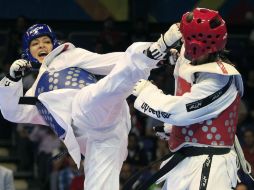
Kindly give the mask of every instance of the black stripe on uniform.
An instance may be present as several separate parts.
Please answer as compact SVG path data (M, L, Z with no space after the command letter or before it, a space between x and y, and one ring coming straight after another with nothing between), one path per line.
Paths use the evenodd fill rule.
M194 111L196 110L206 106L210 104L214 101L221 97L229 88L232 82L233 78L233 76L230 76L228 83L221 89L205 98L191 103L186 104L187 113L188 112Z

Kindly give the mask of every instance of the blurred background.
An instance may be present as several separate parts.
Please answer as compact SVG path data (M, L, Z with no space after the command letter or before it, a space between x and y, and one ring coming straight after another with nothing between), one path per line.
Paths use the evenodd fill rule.
M56 33L59 40L72 42L76 46L100 53L105 53L115 51L123 51L134 41L153 41L166 31L171 24L180 21L182 14L196 7L203 7L218 10L226 22L229 36L227 46L229 53L228 57L236 66L243 76L245 88L245 93L241 103L237 133L248 161L254 166L254 54L254 0L167 0L154 1L149 0L24 0L0 0L0 79L7 73L12 62L20 57L21 49L21 39L24 31L31 25L37 23L44 23L50 25ZM14 172L15 186L17 190L82 190L85 176L75 166L71 158L67 155L53 161L51 157L66 149L50 129L43 126L16 124L4 120L0 113L0 165L10 169ZM129 138L129 155L123 166L120 177L121 185L136 171L153 161L168 153L167 143L154 135L152 127L162 123L137 112L133 107L134 97L130 96L128 100L130 107L132 123L132 128ZM163 68L152 71L150 79L154 80L155 84L167 94L172 94L174 89L174 80L172 76L173 67L168 66ZM248 177L242 176L238 189L245 189L254 190L254 186ZM24 80L24 89L28 89L34 81L34 75L29 75ZM143 180L147 178L158 169L158 164L140 176ZM150 187L150 190L160 190L160 185Z

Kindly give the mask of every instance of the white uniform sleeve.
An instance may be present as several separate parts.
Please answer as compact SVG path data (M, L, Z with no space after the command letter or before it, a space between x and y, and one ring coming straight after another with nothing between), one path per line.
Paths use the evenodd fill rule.
M110 124L109 125L116 121L116 116L120 113L122 109L126 104L125 99L131 94L134 85L138 80L142 78L147 79L150 73L151 69L156 67L158 60L154 60L149 58L142 53L149 43L135 43L129 47L125 53L121 56L113 70L105 77L99 81L95 84L92 84L82 89L82 90L76 97L74 101L77 101L72 105L78 105L78 107L73 107L72 110L80 110L81 113L84 113L84 116L82 116L83 122L90 126L98 125L105 126L105 123Z
M205 106L200 108L193 111L187 111L186 105L197 101L203 99L216 92L222 88L227 84L229 80L229 76L225 76L216 74L206 73L201 73L196 82L192 87L190 92L186 93L182 96L178 96L166 95L160 90L155 86L151 84L142 90L136 100L134 104L135 108L149 116L164 122L167 123L179 126L184 126L199 122L216 117L220 113L224 110L234 101L236 96L238 92L234 84L234 80L229 88L221 97Z
M78 67L83 69L91 73L98 75L108 75L112 70L116 64L125 64L125 62L121 61L123 60L119 61L125 54L125 52L117 52L102 54L95 53L81 48L75 48L65 51L57 56L56 56L54 61L61 62L60 65L58 62L57 67L62 65L63 68L70 67ZM143 46L144 50L148 48L153 43L149 42L138 42L138 44ZM52 66L55 63L51 63Z
M42 118L39 114L37 109L35 106L31 105L22 105L18 104L20 97L23 96L23 89L22 80L17 81L19 82L14 82L10 80L6 77L4 77L0 82L0 106L1 112L4 118L12 122L19 123L26 123L39 124L46 125L45 121Z
M63 53L56 57L56 61L59 60L64 64L66 64L65 68L66 67L78 67L83 69L91 73L98 75L105 75L109 74L115 65L118 61L119 57L123 56L124 52L119 52L103 54L99 54L88 51L84 49L78 48L74 48ZM65 60L63 61L60 60Z

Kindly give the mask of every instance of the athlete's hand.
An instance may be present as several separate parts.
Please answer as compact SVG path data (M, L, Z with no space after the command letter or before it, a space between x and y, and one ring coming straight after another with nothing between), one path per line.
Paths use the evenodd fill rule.
M32 66L31 65L29 61L23 59L19 59L15 61L14 61L11 66L9 72L10 76L15 79L19 79L24 76L27 71L31 69Z
M162 126L157 126L153 127L153 129L156 133L155 132L156 136L158 136L161 140L165 140L168 141L170 137L170 133L172 129L172 125L164 123L164 125Z
M175 65L179 56L179 53L177 49L171 48L170 51L169 62L171 65Z
M172 46L174 44L179 40L181 39L182 35L180 31L180 24L178 23L174 24L169 28L169 30L162 36L164 37L164 41L168 47Z
M169 30L162 35L161 36L158 41L157 41L159 45L161 50L165 52L166 51L171 48L174 48L178 42L182 37L182 35L179 28L179 23L175 23L177 24L173 24L169 29Z

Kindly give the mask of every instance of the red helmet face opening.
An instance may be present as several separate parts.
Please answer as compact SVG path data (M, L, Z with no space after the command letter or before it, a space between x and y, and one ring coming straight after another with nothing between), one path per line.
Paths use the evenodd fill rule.
M227 38L227 31L226 27L225 22L218 13L217 11L201 8L196 8L193 12L189 12L185 13L182 17L180 28L183 38L185 42L185 56L189 59L194 60L198 58L203 55L211 53L217 52L224 49L226 44Z

